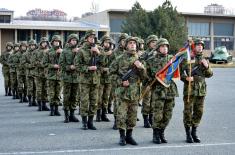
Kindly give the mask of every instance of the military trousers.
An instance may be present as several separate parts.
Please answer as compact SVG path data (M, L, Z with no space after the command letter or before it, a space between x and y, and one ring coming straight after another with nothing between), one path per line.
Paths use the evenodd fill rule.
M48 94L47 93L47 79L44 77L35 77L36 89L36 97L38 101L47 101Z
M10 81L11 83L10 78L10 74L9 69L3 69L2 71L4 79L4 84L5 88L7 88L11 87L11 85Z
M100 84L99 87L99 95L98 108L96 109L100 109L104 108L107 109L108 107L110 93L111 89L111 84L109 83L105 83L107 84Z
M112 84L109 97L109 104L113 104L113 115L116 116L117 116L117 101L115 91L117 89L117 85L116 84Z
M121 99L118 98L117 103L118 101L117 112L117 128L125 130L128 129L133 129L136 125L137 117L138 101L133 101Z
M165 129L169 123L172 117L172 115L173 109L175 105L175 101L174 98L172 99L157 99L153 101L152 100L153 114L153 123L152 128L154 128Z
M24 75L18 75L17 73L18 86L18 90L19 94L22 94L27 95L27 89L26 76Z
M85 84L81 83L81 99L80 112L81 116L92 116L96 114L98 101L98 96L99 84Z
M142 107L141 111L143 115L148 115L153 113L152 110L151 94L151 91L150 91L146 93L142 101Z
M17 89L17 73L16 72L12 72L10 73L11 83L11 89L16 91Z
M73 83L63 82L63 106L64 110L76 110L76 106L78 105L77 98L78 91L79 85L78 83Z
M49 102L51 106L55 106L53 105L59 106L60 100L61 86L60 82L61 84L60 80L48 80L48 94Z
M188 97L186 94L183 98L184 102L183 120L184 126L187 127L195 126L195 127L199 126L200 122L202 118L203 113L204 105L205 96L195 96L191 95L188 103Z
M29 95L35 97L36 97L36 85L34 79L34 77L32 76L28 76L26 77L27 83L27 95Z

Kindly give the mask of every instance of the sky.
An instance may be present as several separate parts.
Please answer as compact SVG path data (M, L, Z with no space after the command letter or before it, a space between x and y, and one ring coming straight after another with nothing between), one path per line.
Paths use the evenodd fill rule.
M152 10L156 8L164 2L165 0L0 0L0 8L5 8L14 11L14 17L25 16L27 11L37 8L48 10L58 9L63 11L68 14L68 18L77 17L81 17L82 13L90 12L91 10L92 3L97 4L99 12L109 9L130 9L136 1L138 1L144 9L148 10ZM235 10L235 0L170 0L175 8L180 12L203 13L204 7L210 4L215 3L222 5L226 8Z

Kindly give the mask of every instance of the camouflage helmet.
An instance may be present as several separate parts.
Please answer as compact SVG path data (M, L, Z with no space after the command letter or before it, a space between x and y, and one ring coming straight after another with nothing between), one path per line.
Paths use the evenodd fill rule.
M111 43L111 38L109 36L105 35L100 39L102 45L104 42L104 41L109 40Z
M49 42L47 37L41 37L39 45L41 45L42 42L47 42L48 46L49 44Z
M137 42L136 43L137 50L136 48L137 51L139 47L139 46L137 37L128 36L130 37L126 38L125 42L125 46L127 49L128 42L133 41Z
M28 46L26 41L22 41L20 44L20 48L22 46L26 46L27 47Z
M77 39L75 40L79 41L79 38L77 34L73 33L74 34L70 34L67 39L67 43L69 43L71 39Z
M14 43L14 49L16 47L20 47L20 43Z
M51 45L53 45L53 41L59 41L60 43L60 45L62 45L61 36L59 35L53 35L52 39L51 40Z
M204 41L202 39L198 38L196 38L195 40L194 38L194 43L195 45L202 44L204 50L205 45Z
M36 41L32 39L28 41L28 45L37 45Z
M168 40L164 38L160 38L157 42L157 46L156 44L157 47L155 48L159 49L161 45L167 45L169 49L169 44Z
M7 42L6 45L6 47L9 46L13 48L13 43L11 42Z
M96 35L95 30L89 30L88 31L87 30L85 34L85 38L86 40L89 36L93 35Z
M118 40L118 43L120 43L122 39L127 39L128 38L128 34L126 33L121 33Z
M139 37L139 42L140 44L144 44L144 40L140 38Z
M158 41L158 37L155 35L149 35L146 40L146 45L150 45L148 44L152 41Z

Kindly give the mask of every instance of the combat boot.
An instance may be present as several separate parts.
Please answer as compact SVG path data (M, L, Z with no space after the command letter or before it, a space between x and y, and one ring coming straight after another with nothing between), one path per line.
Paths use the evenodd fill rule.
M148 115L143 115L144 123L144 128L151 128L151 126L149 122Z
M159 134L161 142L162 143L167 143L167 139L165 137L164 133L165 129L160 129L160 134Z
M54 115L57 116L61 116L61 115L59 111L58 105L55 105L54 108L55 108Z
M116 116L114 116L114 121L113 130L117 130L118 129L117 126L116 121L117 123Z
M12 96L11 88L9 86L8 95L8 96Z
M38 111L42 111L42 104L41 100L36 101L38 102Z
M31 97L31 95L28 95L28 104L29 102L28 106L32 106Z
M37 104L35 96L33 96L32 105L33 106L37 106Z
M50 105L50 116L55 116L55 109L54 105Z
M23 97L22 93L19 93L19 97L20 99L19 103L23 103Z
M110 121L107 116L106 113L107 109L106 111L106 108L102 108L102 111L101 120L105 122L110 122Z
M119 143L121 146L125 146L126 144L126 139L125 130L121 129L119 129L120 137Z
M8 96L8 88L6 86L5 91L5 96Z
M83 127L82 128L83 130L87 130L88 129L87 122L88 124L87 120L87 116L82 116L82 121Z
M113 114L113 112L111 108L112 108L112 104L108 104L108 114Z
M14 88L12 91L12 97L13 95L12 99L16 99L16 92Z
M70 114L69 119L70 122L79 122L79 121L75 116L74 111L76 110L72 109L74 110L70 110Z
M201 142L200 139L197 135L197 127L193 126L192 129L192 130L191 134L194 142L196 143L200 143Z
M134 130L131 129L127 129L126 134L126 143L129 144L134 145L138 145L138 144L134 139L132 136L132 131Z
M186 126L185 128L186 136L186 142L189 143L193 143L193 140L191 134L190 127Z
M96 130L96 128L93 124L93 117L95 116L88 116L88 129L95 130Z
M28 102L27 96L24 94L23 101L24 102Z
M101 122L101 109L98 109L97 111L96 118L96 122Z
M68 110L64 110L65 118L64 123L69 123L69 111Z
M149 114L149 122L152 127L153 118L153 114Z
M161 144L160 136L159 135L160 129L156 128L154 128L153 131L153 143L157 144Z
M47 107L46 102L47 101L42 101L42 111L49 111L51 110Z

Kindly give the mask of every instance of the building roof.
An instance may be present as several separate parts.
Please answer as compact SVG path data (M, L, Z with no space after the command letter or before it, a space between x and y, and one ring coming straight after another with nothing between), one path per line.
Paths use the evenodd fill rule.
M0 28L17 29L32 29L57 30L83 30L85 31L91 29L96 29L100 31L108 31L109 29L110 28L106 25L102 25L96 24L90 22L82 21L73 22L55 21L41 21L23 20L14 20L10 23L0 23Z
M14 11L6 9L7 8L0 8L0 12L14 12Z
M214 17L229 18L235 18L235 15L229 14L212 14L198 13L183 12L180 13L184 16L196 16L200 17L198 16L203 17Z

